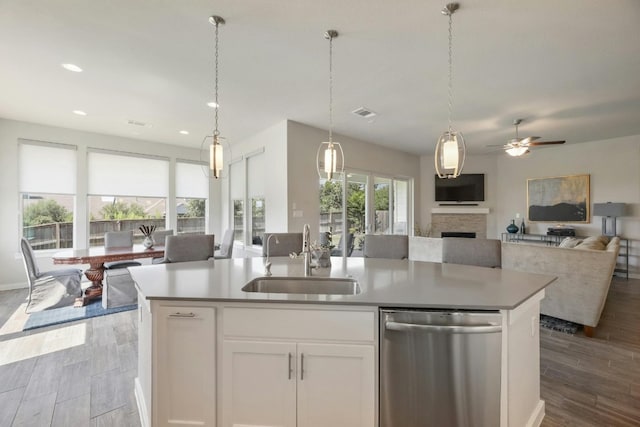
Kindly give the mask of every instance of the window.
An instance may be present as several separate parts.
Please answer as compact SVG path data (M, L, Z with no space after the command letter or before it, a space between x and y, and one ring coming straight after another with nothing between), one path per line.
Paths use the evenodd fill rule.
M209 181L202 168L208 166L184 161L176 161L176 190L177 234L204 234L206 217L209 186Z
M244 244L244 180L243 161L230 164L230 197L232 209L232 216L233 226L235 230L234 240Z
M169 164L168 159L124 154L97 150L88 152L88 207L90 219L89 242L91 247L104 245L104 233L108 231L121 230L134 230L134 242L142 242L143 236L138 230L140 225L154 225L159 229L165 229L166 205L169 177Z
M253 155L247 158L247 192L249 200L251 204L251 217L250 221L251 237L250 243L253 245L262 246L265 229L265 208L264 185L265 175L264 154L262 153Z
M378 177L374 177L374 182L373 186L374 194L374 213L373 230L374 234L391 234L390 223L390 203L391 179Z
M393 234L401 234L405 235L408 234L409 196L409 182L406 180L396 180L393 181L394 185L393 198Z
M76 186L76 166L77 154L75 146L34 141L20 140L19 147L19 185L21 200L22 235L27 239L35 250L61 248L69 248L73 246L73 216Z

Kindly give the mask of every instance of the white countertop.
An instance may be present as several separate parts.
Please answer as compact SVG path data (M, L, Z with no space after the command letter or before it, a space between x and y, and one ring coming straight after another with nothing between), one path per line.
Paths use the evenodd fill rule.
M246 302L307 303L361 305L388 307L442 308L461 309L513 309L551 283L555 278L551 276L480 267L401 260L353 258L344 259L333 257L331 269L314 269L312 275L322 277L350 277L356 279L360 285L362 292L356 295L271 294L243 292L241 288L253 278L263 276L263 258L242 258L141 266L129 268L139 290L149 300L223 301ZM302 260L283 257L272 257L272 276L303 276Z

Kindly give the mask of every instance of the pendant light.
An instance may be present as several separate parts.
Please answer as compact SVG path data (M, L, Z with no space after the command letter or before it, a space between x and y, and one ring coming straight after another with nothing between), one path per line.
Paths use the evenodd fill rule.
M448 16L449 20L448 42L449 40L448 57L448 130L443 133L438 140L435 151L435 168L439 178L455 178L459 176L463 168L466 152L466 147L462 133L452 129L452 105L453 107L452 93L452 15L459 7L459 3L449 3L442 10L442 14Z
M316 164L318 175L321 179L332 180L336 174L341 175L344 171L344 156L342 148L339 142L334 142L332 137L333 125L333 63L333 52L332 51L333 39L338 37L338 32L335 30L329 30L324 33L325 39L329 40L329 141L321 143L318 149L316 159Z
M208 154L209 171L208 175L216 179L220 178L224 167L223 150L220 133L218 127L218 112L219 108L218 95L219 65L219 51L218 47L219 35L219 26L225 24L225 21L222 17L214 15L209 18L209 22L215 26L215 98L214 100L215 104L214 108L215 112L214 129L212 136L206 136L202 144L204 147L205 142L210 140Z

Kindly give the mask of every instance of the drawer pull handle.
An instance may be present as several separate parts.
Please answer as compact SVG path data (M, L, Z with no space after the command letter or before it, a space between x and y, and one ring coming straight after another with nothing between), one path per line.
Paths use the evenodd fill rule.
M192 318L196 317L196 314L192 312L188 313L185 313L177 312L169 315L171 317L188 318Z
M292 367L292 355L290 352L288 355L288 379L291 380L293 370Z
M301 362L300 377L301 381L304 380L304 355L305 354L301 353Z

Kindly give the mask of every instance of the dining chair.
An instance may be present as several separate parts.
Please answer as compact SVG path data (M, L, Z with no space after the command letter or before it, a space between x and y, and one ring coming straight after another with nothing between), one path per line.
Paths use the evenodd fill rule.
M193 234L191 235L177 235L167 236L165 240L165 253L163 263L170 263L205 260L214 257L214 235L207 235Z
M29 286L29 290L25 312L29 313L42 310L73 305L76 299L82 296L81 282L82 274L82 270L78 269L65 269L42 272L38 268L34 251L28 241L23 237L21 240L21 252Z
M222 259L231 258L233 253L234 239L235 229L227 229L224 234L223 239L218 252L214 257L216 259Z
M340 237L339 241L336 247L331 250L331 256L342 256L343 252L343 248L344 232ZM354 249L354 233L346 233L347 237L347 257L350 257Z
M447 263L460 264L496 268L501 268L501 241L497 239L463 238L448 237L442 239L442 262Z
M294 253L298 254L302 251L303 239L303 233L264 233L262 251L263 257L266 257L267 253L267 245L269 245L269 257L285 256L289 256L290 253ZM273 238L269 240L269 239L273 234Z
M105 249L121 247L133 247L133 230L127 230L125 231L113 231L105 232L104 237L104 245ZM125 268L133 266L138 266L142 265L140 262L132 260L123 260L121 261L104 262L104 267L106 270L113 269Z
M163 230L157 231L153 233L153 238L156 245L166 246L166 237L169 236L174 235L174 229L169 229L167 230ZM152 264L160 264L164 262L164 257L156 257L151 259Z
M404 235L374 235L368 234L364 236L364 248L363 253L365 258L408 259L408 236Z

